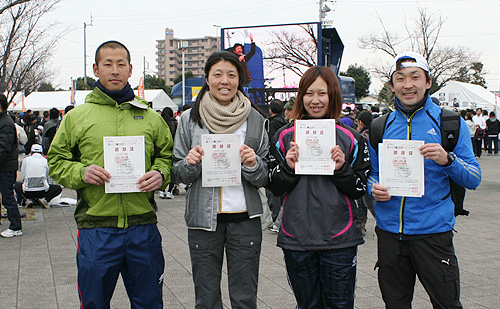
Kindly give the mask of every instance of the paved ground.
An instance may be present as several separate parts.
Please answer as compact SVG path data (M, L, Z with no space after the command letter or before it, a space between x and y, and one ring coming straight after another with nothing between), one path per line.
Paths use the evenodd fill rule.
M38 209L35 221L24 222L23 236L10 239L0 239L0 308L78 308L75 259L77 230L73 217L74 207ZM483 180L478 190L467 192L466 209L471 211L471 216L459 218L456 225L455 243L461 270L461 297L464 308L500 308L500 239L499 235L500 209L499 205L500 197L500 158L484 156L480 161L483 173ZM159 206L158 216L166 263L166 273L164 287L164 308L194 308L194 296L187 242L187 233L183 218L184 192L173 200L157 199ZM258 308L295 308L295 302L287 283L282 253L275 245L277 235L266 230L263 234L263 241L259 281ZM375 272L373 268L376 260L376 244L373 234L373 218L369 218L366 244L359 247L356 299L356 308L383 308ZM120 280L111 303L113 308L126 308L130 307L123 285ZM428 297L418 284L413 303L413 308L431 308ZM227 278L222 278L224 304L230 308L227 292ZM75 192L65 189L65 197L75 197ZM3 230L7 225L4 218Z

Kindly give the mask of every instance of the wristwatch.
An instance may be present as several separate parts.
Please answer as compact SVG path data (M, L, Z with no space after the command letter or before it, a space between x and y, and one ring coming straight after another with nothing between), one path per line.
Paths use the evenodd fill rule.
M444 165L442 166L446 167L451 165L455 160L455 154L452 152L448 152L447 158L448 156L448 162Z
M162 177L163 182L165 180L165 176L163 172L161 170L157 169L154 170L158 172L159 172Z

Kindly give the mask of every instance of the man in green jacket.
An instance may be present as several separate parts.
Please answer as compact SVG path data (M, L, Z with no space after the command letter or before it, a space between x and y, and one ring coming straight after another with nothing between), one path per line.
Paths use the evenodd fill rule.
M173 140L168 127L159 114L150 108L145 100L135 96L128 80L132 73L129 50L122 44L115 41L107 41L97 48L93 67L95 76L99 78L94 91L86 97L85 103L71 110L63 119L51 145L48 155L50 177L68 188L77 190L77 206L75 214L78 230L77 266L78 270L78 289L82 308L108 307L120 272L133 308L162 308L162 290L164 267L161 238L156 225L157 220L154 208L154 190L165 188L170 181L171 159ZM143 165L134 156L134 147L144 149L144 174L127 188L115 193L107 193L106 183L110 185L114 180L126 178L126 172L137 165ZM113 150L121 153L114 160L117 166L121 165L122 173L111 173L111 166L105 169L104 146L105 136L117 139L124 136L129 138ZM138 138L144 143L138 147L129 142Z

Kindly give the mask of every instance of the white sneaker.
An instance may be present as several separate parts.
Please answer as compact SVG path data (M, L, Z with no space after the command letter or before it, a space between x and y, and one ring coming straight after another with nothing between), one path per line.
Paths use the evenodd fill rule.
M161 191L159 195L159 198L164 199L166 198L165 192L163 191Z
M17 236L22 236L22 230L19 230L15 231L10 229L6 229L8 230L5 230L1 233L0 234L2 237L9 238L11 238Z
M173 193L169 192L166 193L166 198L169 199L174 199L174 197Z

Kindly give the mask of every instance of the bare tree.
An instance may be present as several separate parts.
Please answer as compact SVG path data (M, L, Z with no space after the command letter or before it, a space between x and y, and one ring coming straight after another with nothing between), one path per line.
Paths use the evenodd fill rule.
M306 35L293 32L282 31L275 31L271 32L271 40L264 45L268 46L264 51L264 55L263 57L269 67L270 71L287 69L300 76L310 67L317 65L317 42L312 25L300 25Z
M18 91L24 90L26 95L38 88L41 82L45 80L53 74L47 67L47 63L62 33L54 34L55 23L46 24L42 24L42 18L49 12L54 9L61 0L32 0L30 1L0 1L0 7L6 8L3 12L0 22L0 93L7 91L12 95L9 98L11 101Z
M7 3L3 4L5 6L0 7L0 14L1 14L5 11L19 4L21 4L25 2L32 1L30 0L18 0L14 1L7 1Z
M477 55L465 47L457 46L442 46L438 43L441 31L446 19L436 13L429 13L427 9L419 7L418 12L418 16L414 22L414 27L412 30L405 21L404 25L405 35L401 37L388 31L384 24L383 20L379 17L378 18L383 30L381 34L371 34L367 36L359 38L359 48L380 51L393 57L395 57L398 53L410 50L422 54L428 62L430 69L430 74L434 81L433 90L437 90L449 81L454 79L461 74L460 70L464 67L471 67L472 62L477 62ZM388 81L390 66L387 64L378 63L373 66L372 70L383 79Z

